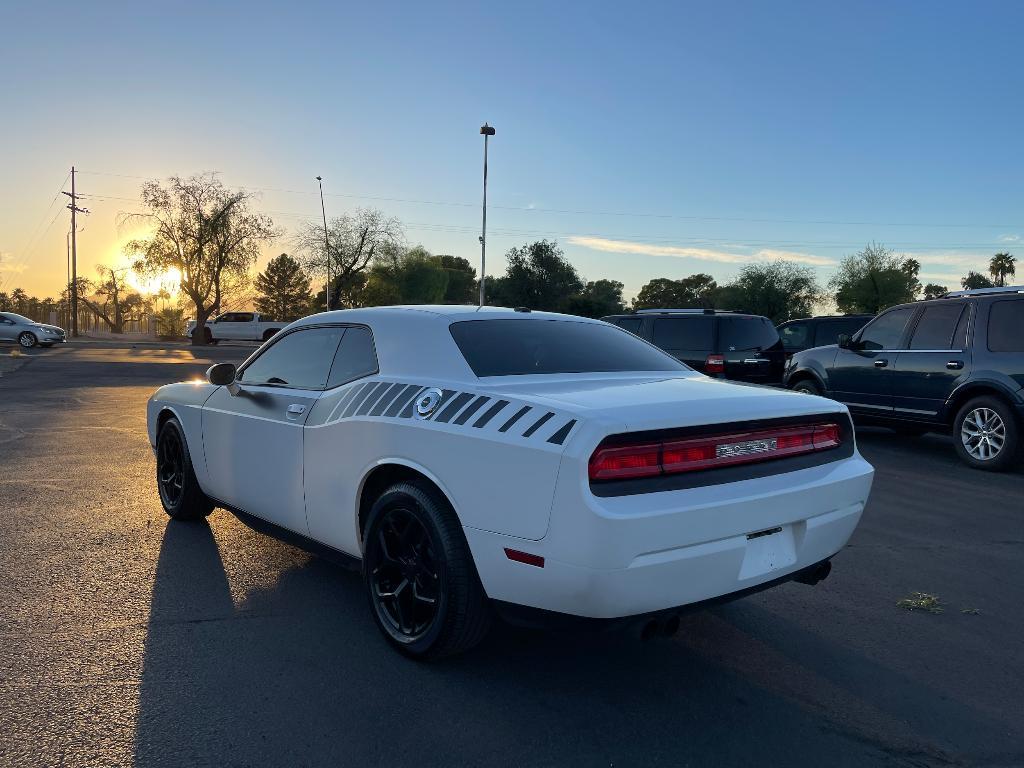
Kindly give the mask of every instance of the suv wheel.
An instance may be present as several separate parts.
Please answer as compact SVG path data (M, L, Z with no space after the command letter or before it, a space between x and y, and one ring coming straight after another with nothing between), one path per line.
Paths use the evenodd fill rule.
M992 397L979 397L968 402L960 409L954 424L954 439L957 452L963 461L974 468L993 471L1001 471L1010 467L1016 457L1020 441L1019 426L1010 408L1001 401Z
M816 382L810 379L803 379L795 384L792 388L795 391L807 394L820 396L823 393L816 383Z
M460 525L450 506L431 489L412 483L399 483L384 491L371 509L364 542L364 577L373 618L390 644L405 655L419 659L432 659L468 650L483 639L489 624L489 605Z

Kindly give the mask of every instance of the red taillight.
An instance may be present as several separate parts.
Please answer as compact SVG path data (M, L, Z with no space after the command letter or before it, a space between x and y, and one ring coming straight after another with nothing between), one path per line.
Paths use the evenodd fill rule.
M679 473L752 463L826 450L840 446L842 435L839 425L831 423L775 428L641 444L628 445L599 446L590 459L589 476L592 481L627 479Z
M725 360L723 355L712 354L707 356L705 364L705 373L710 374L717 374L724 373L725 367Z

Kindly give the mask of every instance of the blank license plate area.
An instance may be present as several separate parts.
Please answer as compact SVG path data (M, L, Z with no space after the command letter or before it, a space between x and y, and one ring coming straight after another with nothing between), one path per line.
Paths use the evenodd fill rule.
M768 530L752 533L747 536L746 549L739 576L742 579L752 578L793 565L796 561L795 547L792 526L788 525Z

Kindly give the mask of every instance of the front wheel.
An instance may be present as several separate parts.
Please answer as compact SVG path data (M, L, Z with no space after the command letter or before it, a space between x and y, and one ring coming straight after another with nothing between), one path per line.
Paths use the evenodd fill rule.
M968 402L961 408L954 423L954 444L958 454L963 461L974 468L993 471L1002 471L1008 469L1017 457L1020 440L1020 427L1009 406L994 397L979 397Z
M822 392L819 386L812 379L803 379L795 384L792 388L795 391L807 394L820 396Z
M34 347L38 343L37 338L32 332L24 331L18 337L18 342L20 346L27 349Z
M486 634L490 617L489 605L462 530L453 510L438 492L428 486L415 483L398 483L383 492L371 509L364 542L364 579L374 620L390 644L402 653L415 659L433 659L462 652L478 644Z
M183 428L176 418L170 418L161 426L157 441L157 460L156 473L158 489L162 505L166 513L174 520L192 520L201 519L209 515L214 507L213 502L202 492L195 475Z

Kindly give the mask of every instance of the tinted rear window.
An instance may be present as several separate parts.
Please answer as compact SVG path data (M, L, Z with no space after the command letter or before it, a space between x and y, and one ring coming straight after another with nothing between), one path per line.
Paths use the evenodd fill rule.
M994 352L1024 352L1024 299L995 301L990 308L988 326L988 348Z
M779 328L779 334L785 348L787 349L803 349L809 345L809 325L805 322L794 322L785 325Z
M615 318L612 322L616 325L630 332L631 333L639 335L642 322L642 318L638 317L624 317L620 318Z
M685 318L659 318L654 320L653 333L653 343L663 349L675 351L710 351L714 349L713 334L713 318L704 316Z
M926 306L911 337L909 348L916 350L938 350L951 348L953 336L965 306L961 304L938 304Z
M758 317L725 317L720 320L720 336L719 347L721 351L739 351L771 348L779 342L779 336L777 330L766 318Z
M611 325L557 320L494 319L456 322L450 326L451 334L470 367L478 377L516 375L634 371L681 371L687 368L682 364L626 332Z

